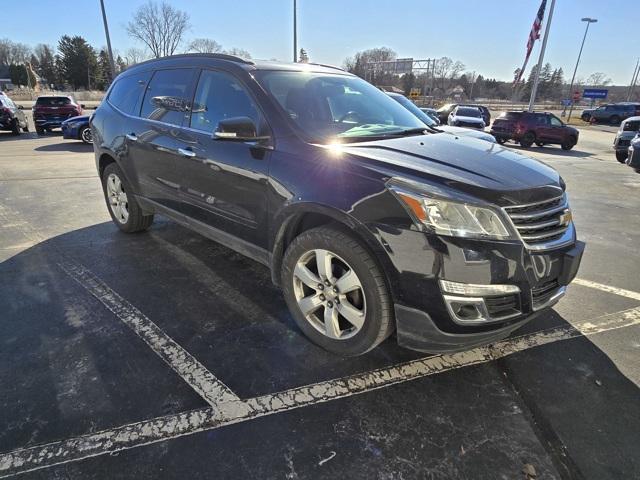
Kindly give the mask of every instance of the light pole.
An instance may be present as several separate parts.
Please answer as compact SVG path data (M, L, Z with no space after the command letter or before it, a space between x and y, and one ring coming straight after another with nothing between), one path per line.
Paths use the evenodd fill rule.
M573 89L575 78L583 49L587 34L591 23L596 23L598 19L586 17L581 19L581 21L586 22L586 26L580 49L575 68L573 74L569 89L569 93L571 96L571 104L568 117L566 122L570 121L574 105L573 94Z
M108 53L110 65L112 81L116 76L115 64L114 62L111 44L107 20L105 10L104 4L104 0L100 0L102 14L105 32L107 44Z
M297 61L297 0L293 0L293 62L296 63Z

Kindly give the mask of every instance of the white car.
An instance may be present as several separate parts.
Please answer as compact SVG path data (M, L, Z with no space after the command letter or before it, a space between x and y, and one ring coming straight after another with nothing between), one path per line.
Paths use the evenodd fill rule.
M453 126L480 129L484 129L486 126L483 119L481 111L477 107L462 106L458 106L448 115L448 125Z

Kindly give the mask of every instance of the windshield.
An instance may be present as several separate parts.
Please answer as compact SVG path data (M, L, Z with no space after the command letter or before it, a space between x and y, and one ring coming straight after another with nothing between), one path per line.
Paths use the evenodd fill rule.
M392 95L391 98L399 103L412 113L424 123L430 126L435 126L436 122L424 111L415 105L412 101L405 97L401 95Z
M258 71L256 75L257 80L276 100L296 126L314 143L329 143L337 141L363 141L378 137L391 137L400 135L404 132L427 127L419 119L384 93L358 77L313 72L285 71Z
M462 108L458 108L455 113L456 116L475 117L481 117L481 113L480 112L477 108L472 108L464 107Z

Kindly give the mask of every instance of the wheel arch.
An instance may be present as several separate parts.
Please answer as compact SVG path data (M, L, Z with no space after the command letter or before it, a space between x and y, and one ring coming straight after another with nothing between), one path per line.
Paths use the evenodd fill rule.
M288 246L296 237L305 231L324 225L334 225L352 235L362 243L365 248L372 256L380 268L392 298L397 299L396 288L397 282L393 273L393 265L381 244L373 232L357 219L340 210L327 206L312 204L299 204L291 207L278 216L277 227L273 234L271 253L271 274L273 283L277 286L281 286L280 274L284 255Z

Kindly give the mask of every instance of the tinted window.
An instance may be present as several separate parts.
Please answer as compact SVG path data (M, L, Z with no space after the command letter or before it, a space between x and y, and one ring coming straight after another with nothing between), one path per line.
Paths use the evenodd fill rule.
M110 103L123 112L131 115L136 112L136 107L143 92L150 75L149 71L137 74L130 75L118 79L111 90L108 99Z
M66 97L38 97L36 101L36 105L47 106L62 106L67 105L71 103L70 99Z
M535 121L536 125L544 126L549 124L549 119L547 115L542 114L538 114L536 115L535 116Z
M172 70L160 70L155 72L148 86L145 94L141 112L141 116L146 118L176 125L181 125L189 104L189 98L190 94L189 89L194 71L190 69L174 69Z
M477 117L480 117L481 115L480 111L476 108L472 108L464 107L462 108L458 108L455 113L456 116Z
M222 120L237 117L248 117L252 119L257 127L259 135L265 132L260 132L263 123L261 114L251 98L239 81L229 74L205 70L201 74L194 99L190 125L193 128L211 133L216 130L218 123Z
M515 121L520 119L522 115L522 113L516 112L505 112L500 115L499 118L509 120Z

